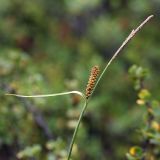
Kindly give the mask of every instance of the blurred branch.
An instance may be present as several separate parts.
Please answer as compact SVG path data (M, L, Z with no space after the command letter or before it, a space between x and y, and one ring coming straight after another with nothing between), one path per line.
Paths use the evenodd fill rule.
M28 99L24 98L21 97L20 99L27 111L31 113L37 126L41 129L42 132L43 130L43 133L48 140L53 139L54 137L52 133L44 119L43 115L42 114L35 105L32 104ZM8 84L3 84L3 87L2 87L5 91L5 92L13 94L13 93L16 94L16 91L12 88L7 85Z
M53 136L48 126L43 117L41 112L36 108L37 107L33 105L30 101L25 98L20 98L21 101L27 110L28 111L31 113L37 125L43 132L47 139L53 139Z
M151 128L152 121L154 120L153 108L150 102L150 101L147 100L145 103L145 105L147 109L147 129L150 130ZM150 138L148 137L146 137L143 142L142 147L145 153L149 152L149 150L152 150L152 144L150 142ZM140 79L140 87L139 91L144 90L142 89L146 89L144 85L144 79ZM142 159L142 160L146 160L148 159L147 155L145 155Z

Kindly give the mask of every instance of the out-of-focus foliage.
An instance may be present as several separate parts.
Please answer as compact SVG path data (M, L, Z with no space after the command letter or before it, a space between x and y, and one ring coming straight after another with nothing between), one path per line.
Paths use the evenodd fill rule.
M140 145L138 146L134 146L130 148L129 153L126 154L128 160L133 160L152 159L154 160L159 159L160 153L159 144L160 146L160 117L159 119L160 110L159 101L154 99L149 91L146 87L144 82L146 82L143 80L146 80L148 71L145 69L141 67L135 65L131 67L129 71L134 81L136 87L135 88L138 92L138 97L137 104L140 106L144 107L145 111L143 114L143 118L144 117L142 120L143 122L140 128L139 129L139 133L141 133L141 139L138 144Z
M79 97L74 95L55 98L21 99L13 97L4 96L5 93L18 93L28 95L54 93L71 90L76 90L85 91L86 84L88 80L90 69L93 65L99 65L101 69L105 66L107 62L131 30L135 27L150 14L155 14L155 19L144 28L134 39L112 65L107 72L100 83L92 100L89 105L78 134L73 151L73 159L77 160L88 159L97 160L124 159L129 147L139 142L139 137L134 129L142 125L141 120L144 111L134 105L137 97L133 90L127 71L130 65L134 63L139 64L148 68L152 74L147 83L149 89L152 87L154 97L158 99L160 79L158 75L160 66L159 59L159 42L160 36L159 27L159 12L160 2L157 0L150 1L140 0L80 0L62 0L58 1L52 0L28 0L24 1L20 0L0 0L0 92L1 96L0 109L0 160L31 159L45 160L64 159L66 155L73 131L83 103Z

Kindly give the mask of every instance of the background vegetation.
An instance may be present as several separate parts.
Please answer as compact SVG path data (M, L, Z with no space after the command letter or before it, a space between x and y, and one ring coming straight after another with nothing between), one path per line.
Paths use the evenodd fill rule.
M88 108L82 123L73 151L73 160L98 160L115 160L125 159L125 155L131 146L141 144L141 136L135 130L143 125L143 116L145 109L136 105L137 95L133 88L133 84L127 70L133 63L148 68L150 74L145 85L151 90L152 96L158 99L160 92L159 83L160 85L159 71L160 65L159 60L160 56L159 51L160 31L159 14L160 2L157 0L148 1L144 0L85 0L61 0L57 1L53 0L29 0L25 1L19 0L0 0L0 92L1 96L0 109L0 160L14 160L18 159L37 160L62 160L66 155L67 151L82 105L81 99L76 95L54 98L22 99L4 96L4 93L19 93L28 95L54 93L71 90L77 90L84 91L87 83L91 67L98 64L102 69L131 30L135 27L150 14L155 14L154 20L146 26L135 38L112 65L102 80Z

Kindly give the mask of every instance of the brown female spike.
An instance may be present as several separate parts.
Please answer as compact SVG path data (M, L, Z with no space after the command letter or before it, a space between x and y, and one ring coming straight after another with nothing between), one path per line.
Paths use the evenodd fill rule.
M86 98L88 99L90 96L94 88L95 84L96 81L99 74L100 69L99 71L99 66L94 66L91 70L91 72L88 82L86 89Z

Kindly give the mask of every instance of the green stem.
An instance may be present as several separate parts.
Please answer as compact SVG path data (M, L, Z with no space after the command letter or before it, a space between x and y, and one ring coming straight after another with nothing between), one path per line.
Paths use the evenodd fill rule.
M87 98L86 100L85 98L85 102L82 110L79 117L77 125L74 131L72 139L70 145L68 155L67 160L70 160L71 155L73 147L73 145L75 141L79 127L83 116L88 104Z

